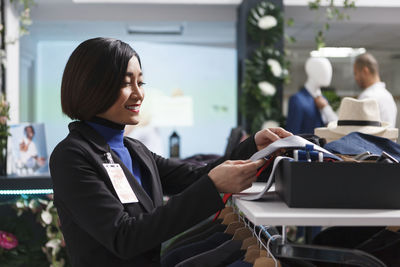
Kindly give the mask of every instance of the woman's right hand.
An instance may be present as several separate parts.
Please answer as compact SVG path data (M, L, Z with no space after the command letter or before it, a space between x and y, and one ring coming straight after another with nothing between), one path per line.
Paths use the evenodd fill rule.
M244 160L228 160L217 166L211 170L208 174L211 179L214 183L218 191L222 193L238 193L250 187L251 187L252 183L256 181L257 177L256 178L257 169L261 167L265 162L265 160L261 159L256 161Z

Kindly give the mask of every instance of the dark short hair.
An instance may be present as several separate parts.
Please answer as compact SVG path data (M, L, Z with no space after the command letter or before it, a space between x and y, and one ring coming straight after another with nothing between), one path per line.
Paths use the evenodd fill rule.
M128 63L133 56L136 56L141 67L140 59L137 53L126 43L119 40L108 38L94 38L82 42L73 52L69 58L63 73L61 89L61 99L62 111L72 119L87 120L107 110L114 104L118 97L125 77Z
M374 56L372 54L368 53L364 53L356 57L355 61L355 65L358 70L360 70L365 67L367 67L371 74L376 75L376 74L379 75L379 68L378 63Z
M28 125L24 127L24 133L27 137L27 130L29 127L32 131L33 135L35 135L35 131L33 126L32 125Z

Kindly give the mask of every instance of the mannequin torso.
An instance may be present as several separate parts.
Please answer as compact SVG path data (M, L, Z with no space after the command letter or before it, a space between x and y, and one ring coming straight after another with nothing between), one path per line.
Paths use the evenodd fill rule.
M303 89L291 97L289 101L289 108L287 122L287 129L293 133L296 134L306 133L311 134L314 132L314 128L323 126L328 122L337 118L330 106L328 104L325 98L322 97L321 88L330 84L332 77L332 67L328 59L324 58L309 58L305 65L305 69L307 76L307 80ZM328 116L324 114L328 112Z

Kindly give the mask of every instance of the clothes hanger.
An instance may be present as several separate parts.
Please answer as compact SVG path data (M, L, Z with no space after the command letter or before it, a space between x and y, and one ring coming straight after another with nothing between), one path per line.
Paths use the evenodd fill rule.
M251 237L247 237L249 238L244 239L241 247L241 250L247 250L250 246L255 245L259 244L258 243L258 240L255 234L255 230L256 226L255 224L252 230L252 232L253 236Z
M225 219L223 218L227 215L226 214L233 212L233 207L229 206L227 207L226 207L223 209L221 211L218 217L216 218L219 219Z
M400 226L387 226L386 229L393 232L398 232L400 230Z
M224 232L225 233L232 235L234 235L236 230L245 226L245 224L244 223L240 221L240 215L237 215L235 212L233 207L230 208L232 208L232 212L225 215L226 219L226 221L224 217L224 222L223 220L222 224L228 223L228 225ZM229 217L228 218L228 214L230 214L232 213L235 215L229 215Z
M253 265L253 267L281 267L281 263L280 265L279 261L277 265L274 260L272 258L264 257L260 257L256 259Z
M237 221L235 222L231 222L227 227L224 232L224 233L232 235L234 235L236 230L245 226L243 222Z
M262 226L261 225L260 230L258 237L260 242L260 246L262 246L266 249L267 253L267 256L261 256L260 252L260 257L256 258L253 266L260 267L281 267L281 263L277 260L271 252L270 248L270 243L271 241L281 237L281 235L277 234L275 234L271 236L266 230L270 227L268 226ZM261 232L264 231L268 236L268 241L266 247L263 241L261 239Z
M268 255L271 257L275 264L274 266L277 267L281 267L281 264L280 263L271 252L270 249L270 242L275 239L278 238L282 238L282 236L278 234L274 235L272 235L268 240L266 250L267 248ZM285 231L285 229L282 230Z
M249 237L252 237L253 233L252 232L247 226L247 224L245 220L243 218L244 225L246 226L236 229L233 237L232 240L240 240L242 241ZM239 214L239 219L241 218Z
M239 240L243 241L245 239L249 237L251 237L252 234L250 230L246 227L243 227L236 230L234 235L232 239L233 240Z
M350 249L338 248L322 246L310 245L290 244L286 242L282 242L282 237L275 227L264 226L260 225L261 229L259 235L259 240L261 240L261 231L262 229L268 239L267 247L263 242L259 242L260 246L264 247L268 251L274 253L270 253L273 264L271 265L266 264L271 264L271 260L264 260L268 257L260 257L256 259L253 266L260 267L270 266L276 267L281 265L279 261L274 261L275 256L280 258L295 259L300 259L308 261L312 261L334 263L348 264L365 267L386 267L386 265L378 259L370 254L356 249ZM392 229L396 231L396 228ZM267 230L271 228L271 231Z
M245 255L244 261L249 263L254 264L256 259L262 257L267 257L268 255L267 251L263 249L261 244L258 243L263 242L260 238L260 235L262 230L260 227L260 231L257 237L257 234L256 237L258 242L256 245L252 245L247 248L247 251ZM252 232L255 233L255 230Z
M255 245L251 245L247 248L248 252L250 250L260 250L260 248L258 244L258 243Z
M227 225L229 225L231 223L239 220L239 216L234 212L229 212L231 213L227 213L224 217L223 222L222 220L222 224Z
M258 244L256 245L252 245L248 247L247 252L254 251L263 252L263 254L264 254L269 257L269 256L266 250L262 248L258 247L261 245Z
M257 245L258 243L258 239L256 237L252 236L250 237L249 237L243 240L243 242L241 248L242 250L246 250L252 245Z
M263 250L262 250L256 249L258 250L252 250L248 251L245 255L244 261L249 263L254 264L256 260L257 259L261 257L267 257L267 251Z

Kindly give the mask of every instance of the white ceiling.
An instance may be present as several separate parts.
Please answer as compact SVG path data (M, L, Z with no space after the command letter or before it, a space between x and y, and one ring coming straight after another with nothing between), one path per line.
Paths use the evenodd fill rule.
M216 5L214 4L221 5L219 4L226 5L236 5L242 2L242 0L73 0L73 2L78 3L109 3L107 4L124 3L133 4L138 3L145 4L143 3L150 4L191 4L200 5L209 4Z
M400 7L387 8L377 7L359 7L354 10L349 11L350 20L338 22L330 22L331 26L330 30L326 33L326 41L328 46L343 46L364 47L375 50L389 50L398 51L400 43L400 33L398 30L400 26L400 21L399 17ZM316 24L317 13L309 10L308 7L292 7L285 8L285 17L294 19L295 23L294 27L287 27L286 31L289 35L293 35L297 40L293 47L300 48L307 48L315 46L314 40L316 25L322 25L323 21Z
M159 4L153 3L161 0L148 0L153 4L111 4L75 3L71 0L37 0L37 6L32 9L32 17L34 24L30 27L31 35L27 37L31 40L51 40L80 39L96 36L109 36L125 39L183 43L201 45L213 45L234 47L236 42L235 37L238 0L214 0L215 4L200 4L210 0L196 0L197 4ZM355 10L348 12L352 19L342 22L331 22L331 27L326 36L327 46L342 46L365 47L369 49L391 51L395 53L399 52L400 39L399 22L400 7L359 7ZM306 0L285 0L289 5L285 6L285 18L294 18L295 26L286 28L286 33L296 38L297 42L289 47L293 49L311 49L315 47L314 37L316 12L310 11L306 5ZM166 25L184 25L184 35L127 35L127 26L149 26ZM357 0L365 3L371 0ZM187 0L177 0L187 2L194 2ZM393 0L384 0L383 3ZM324 22L320 21L319 26ZM144 1L134 0L140 2Z

